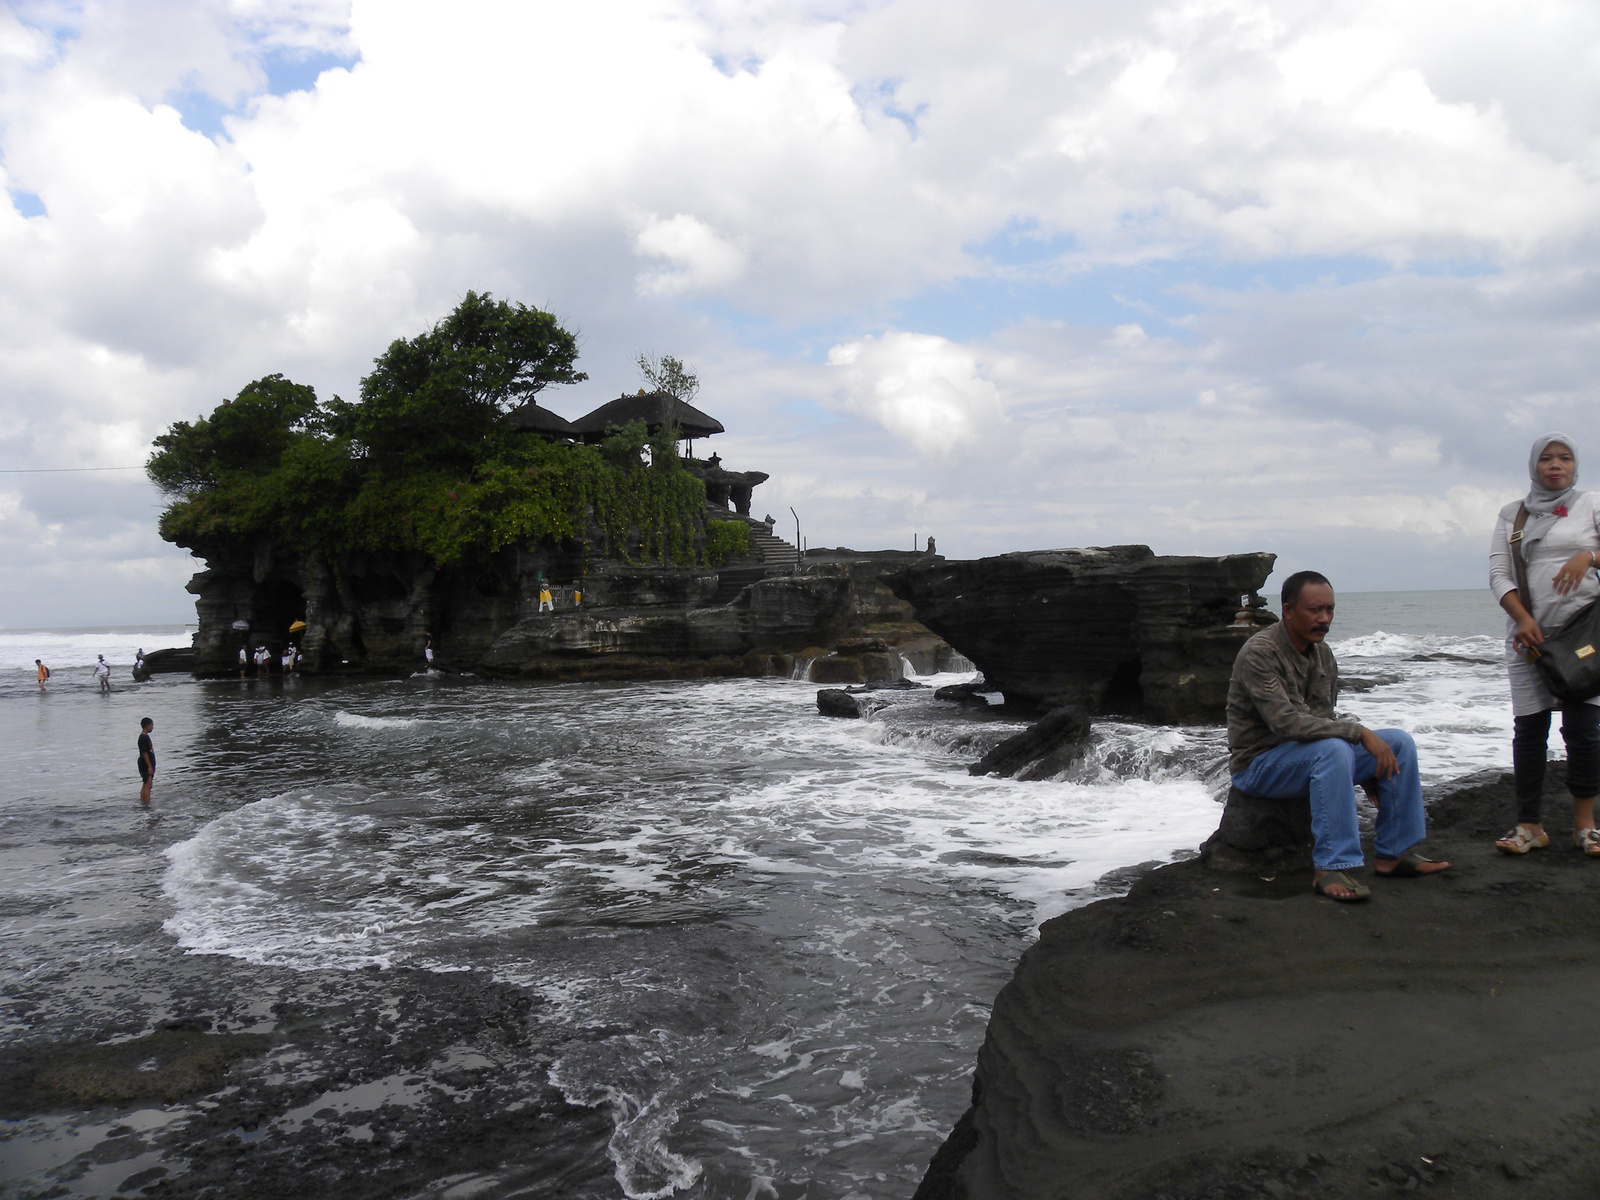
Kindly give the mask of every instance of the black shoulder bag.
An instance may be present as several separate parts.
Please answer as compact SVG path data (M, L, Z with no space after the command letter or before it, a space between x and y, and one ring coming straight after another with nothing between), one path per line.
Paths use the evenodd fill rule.
M1600 600L1582 609L1554 632L1546 632L1542 645L1526 647L1525 653L1539 673L1547 689L1563 704L1578 703L1600 694ZM1521 547L1528 511L1521 505L1509 538L1520 598L1528 613L1532 613L1531 596Z

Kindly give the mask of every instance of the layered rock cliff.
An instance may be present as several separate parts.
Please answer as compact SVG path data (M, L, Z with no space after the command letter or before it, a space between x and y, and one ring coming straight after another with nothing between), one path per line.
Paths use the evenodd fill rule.
M1050 708L1077 703L1093 712L1133 715L1164 723L1219 723L1223 718L1229 674L1240 644L1260 626L1250 614L1264 610L1257 592L1273 569L1274 554L1252 553L1216 557L1157 556L1145 545L1023 552L982 559L910 565L886 577L889 589L912 606L918 619L982 669L988 684L1012 702Z
M585 561L578 547L548 543L507 549L487 560L441 570L418 558L347 555L336 566L261 539L248 547L225 543L197 548L208 566L190 581L198 616L195 671L205 676L235 672L239 648L266 644L276 655L287 639L299 644L307 673L410 671L421 665L424 641L432 636L436 666L494 675L552 679L691 678L718 675L791 674L798 663L814 661L819 681L852 682L899 677L904 662L924 672L962 664L879 580L881 573L924 557L902 552L828 551L800 563L769 564L757 556L733 560L722 569L635 566L612 560ZM548 587L554 611L541 611L540 593Z

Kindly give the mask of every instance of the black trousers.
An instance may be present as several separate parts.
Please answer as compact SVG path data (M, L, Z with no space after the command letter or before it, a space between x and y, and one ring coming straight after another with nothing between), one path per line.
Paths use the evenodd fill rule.
M1553 710L1514 717L1513 762L1519 823L1540 824L1541 801L1546 772L1548 738ZM1561 730L1568 754L1567 785L1575 798L1594 797L1600 788L1600 706L1578 702L1563 710Z

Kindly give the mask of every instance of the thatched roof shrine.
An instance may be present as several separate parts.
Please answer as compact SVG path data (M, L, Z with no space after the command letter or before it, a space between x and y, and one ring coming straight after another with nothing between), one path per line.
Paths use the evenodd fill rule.
M683 438L693 439L725 432L723 425L717 420L689 404L662 391L622 396L577 419L571 424L577 435L588 441L598 441L605 437L609 429L621 427L636 419L643 419L652 434L668 423L675 423Z
M580 435L573 424L552 411L541 407L531 400L507 415L506 421L514 428L548 437L576 438Z

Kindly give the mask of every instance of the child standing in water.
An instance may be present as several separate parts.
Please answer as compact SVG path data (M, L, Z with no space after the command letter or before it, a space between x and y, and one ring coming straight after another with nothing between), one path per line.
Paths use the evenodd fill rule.
M137 740L138 756L137 766L142 782L140 797L141 804L146 805L150 803L152 785L156 767L156 761L150 734L153 729L153 720L147 717L140 720L141 731Z

